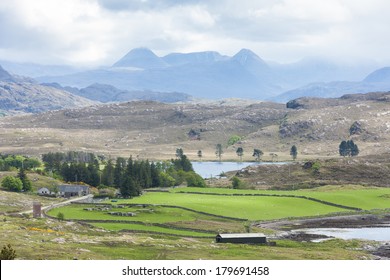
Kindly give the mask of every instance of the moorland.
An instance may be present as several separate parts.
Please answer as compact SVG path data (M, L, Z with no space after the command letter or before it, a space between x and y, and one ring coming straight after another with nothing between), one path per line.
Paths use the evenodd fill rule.
M389 92L362 95L347 95L336 99L300 98L286 104L248 101L235 99L215 101L169 104L143 101L101 105L0 118L1 135L0 150L2 154L17 154L39 158L44 153L78 150L97 154L106 159L131 156L138 160L164 161L174 158L176 149L181 148L190 160L217 160L216 145L220 143L223 149L222 161L256 161L252 154L255 148L263 151L261 161L280 161L289 164L261 165L225 174L226 178L206 180L207 188L190 188L183 185L174 188L146 190L141 196L130 198L106 199L94 204L73 204L49 210L44 218L34 219L24 211L31 209L32 201L40 200L44 206L56 204L64 199L36 196L37 189L45 185L62 184L61 178L53 178L52 174L39 174L32 170L27 174L34 185L30 193L17 193L1 190L1 244L12 243L19 259L362 259L385 258L390 256L374 254L385 244L373 241L333 239L317 243L303 233L298 239L289 234L289 227L309 218L320 219L313 226L319 227L323 218L339 217L348 225L348 220L372 221L371 226L387 224L390 216L389 159L389 147L390 112L388 108ZM276 246L263 246L243 244L215 244L216 233L261 232L276 242ZM341 140L353 140L359 147L359 155L351 157L343 157L338 153ZM297 157L294 161L289 152L293 144L299 149ZM265 225L276 221L291 221L279 227ZM238 178L240 182L238 189L232 189L232 177ZM132 217L109 214L110 212L133 213ZM16 170L1 172L1 176L16 175ZM236 153L238 147L244 148L242 158ZM233 136L240 136L238 141L228 143Z

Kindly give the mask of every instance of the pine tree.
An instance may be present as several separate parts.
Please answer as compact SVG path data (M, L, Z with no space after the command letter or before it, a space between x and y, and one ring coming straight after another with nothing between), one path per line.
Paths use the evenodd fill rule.
M294 145L293 145L290 150L290 154L295 162L295 160L296 160L298 152L297 151L297 147Z
M217 144L216 147L216 151L215 153L218 158L219 158L219 160L220 162L222 157L223 151L222 144Z
M339 152L340 156L343 156L344 157L348 155L348 145L346 141L342 141L339 146Z
M242 147L238 147L236 151L237 156L239 156L240 160L241 161L242 161L242 157L244 153L244 151Z
M119 188L117 189L121 188L124 180L124 171L126 164L126 162L124 158L118 157L116 161L115 167L114 170L114 187Z
M20 168L19 172L17 177L22 181L22 190L26 192L31 191L32 187L31 182L28 178L25 172L24 168Z
M112 163L112 159L108 160L107 164L104 168L102 174L102 184L108 186L114 186L114 167Z

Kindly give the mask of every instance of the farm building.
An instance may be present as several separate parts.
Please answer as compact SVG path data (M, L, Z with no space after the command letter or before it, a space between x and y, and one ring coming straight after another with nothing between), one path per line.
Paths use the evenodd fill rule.
M52 193L48 188L44 187L40 188L38 191L38 195L51 195Z
M219 243L229 243L248 244L266 244L267 242L266 237L264 234L256 233L242 233L238 234L218 234L216 237L216 242Z
M89 186L81 185L61 185L58 187L59 191L59 195L62 197L67 197L82 196L86 195L90 193L89 188Z

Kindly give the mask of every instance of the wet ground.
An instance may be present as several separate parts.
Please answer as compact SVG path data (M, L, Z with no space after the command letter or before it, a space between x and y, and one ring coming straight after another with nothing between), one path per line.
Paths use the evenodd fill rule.
M280 233L279 237L302 242L316 241L329 238L329 236L317 234L310 234L298 230L300 229L315 228L353 228L376 227L388 227L390 223L390 214L375 215L371 214L362 214L360 215L353 215L343 216L327 217L292 220L284 219L286 220L269 221L256 224L256 226L264 228L273 229L279 231ZM390 242L377 242L377 245L370 245L365 248L368 251L377 259L390 259Z

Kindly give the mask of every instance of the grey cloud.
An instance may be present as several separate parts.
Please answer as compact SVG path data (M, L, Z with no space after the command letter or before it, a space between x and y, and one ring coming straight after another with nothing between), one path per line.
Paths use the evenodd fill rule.
M169 8L180 5L189 5L203 3L199 0L190 0L186 1L170 0L159 1L143 0L98 0L98 3L104 8L108 10L117 11L137 11L141 10L143 11L152 10L156 10Z

